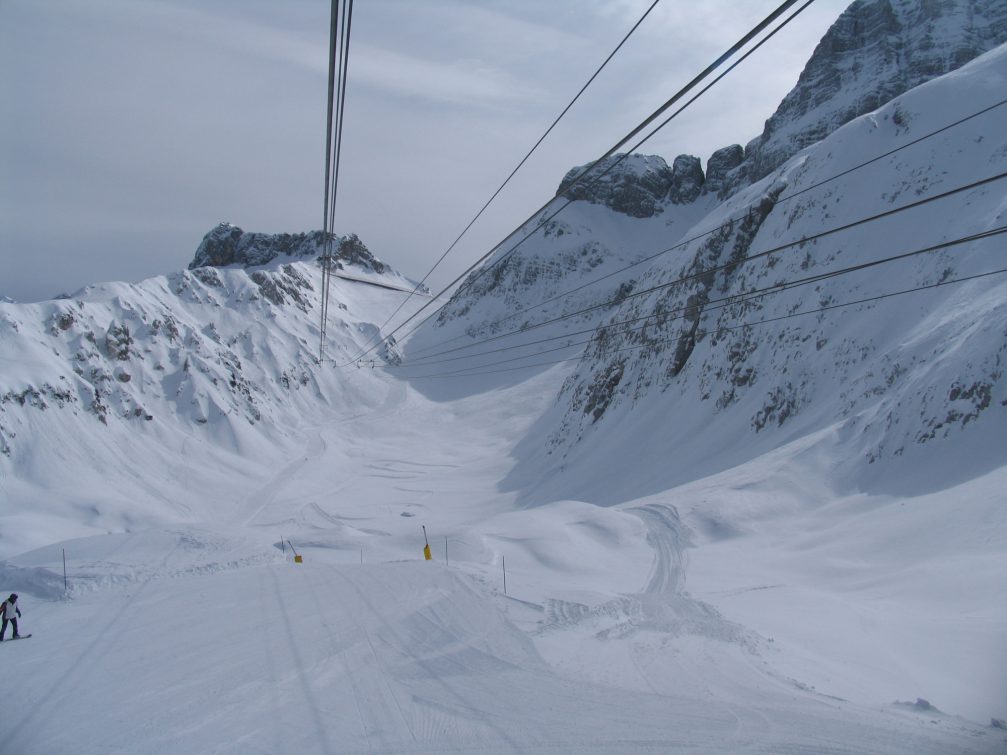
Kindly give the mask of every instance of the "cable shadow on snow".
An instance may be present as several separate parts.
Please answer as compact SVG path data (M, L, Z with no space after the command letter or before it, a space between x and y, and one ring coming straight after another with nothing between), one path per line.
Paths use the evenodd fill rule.
M324 751L330 753L338 752L330 739L319 708L318 700L307 681L305 664L294 635L294 631L278 580L274 571L270 569L276 603L279 606L288 645L297 667L297 675L305 702L308 707L318 738L324 745Z
M18 740L22 732L37 719L44 716L47 704L76 674L89 665L93 667L100 664L101 660L117 645L118 638L124 630L120 629L112 634L111 629L119 626L122 618L160 572L153 569L106 624L102 630L94 634L93 638L66 670L35 703L32 709L4 738L4 744L15 747L10 752L27 751L18 748L25 747ZM55 700L56 706L75 695L76 685L65 690L63 695ZM167 565L172 556L182 546L179 541L166 555L161 564L162 568ZM105 648L99 649L103 643Z

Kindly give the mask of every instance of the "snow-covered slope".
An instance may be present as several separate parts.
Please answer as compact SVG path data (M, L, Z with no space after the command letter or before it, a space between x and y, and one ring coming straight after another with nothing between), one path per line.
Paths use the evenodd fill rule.
M0 459L5 471L0 552L9 553L42 543L56 531L64 536L202 517L189 501L212 480L232 480L237 497L265 459L281 458L307 416L369 403L368 372L317 366L319 270L316 260L284 255L258 265L235 262L224 268L203 266L134 284L111 283L87 287L71 298L32 304L0 304ZM369 342L385 312L399 293L334 277L326 357L344 363ZM410 282L354 246L354 258L341 257L338 273L398 289ZM100 482L115 480L109 490Z
M905 502L830 498L822 485L800 469L800 448L656 498L608 508L567 500L523 511L493 486L511 463L507 453L541 412L559 375L548 375L444 405L385 377L384 399L375 410L352 410L305 428L298 451L273 464L242 500L200 523L73 539L18 555L0 567L0 580L19 589L29 641L1 647L6 671L22 681L0 720L0 734L18 753L219 751L224 752L666 752L673 749L889 753L994 752L1006 739L987 719L1002 715L999 591L995 537L969 535L974 512L940 536L920 537L947 499L909 504L915 537L900 540L885 519L899 515ZM1000 478L953 493L981 501L983 516L995 515ZM942 556L925 586L907 556L929 546ZM234 485L220 480L191 499L206 511ZM421 522L426 524L436 563L423 562ZM71 600L62 601L62 552L66 548ZM298 565L279 545L287 537L304 560ZM961 560L964 545L975 547L974 559ZM957 589L966 573L975 591ZM955 615L940 607L953 599Z
M440 565L415 563L351 566L310 561L297 567L279 562L228 572L140 582L127 592L48 605L36 612L36 625L52 628L28 642L5 648L4 669L22 679L0 725L10 751L24 754L50 752L388 753L491 752L665 753L674 750L797 752L845 751L940 753L983 735L935 711L922 718L910 706L881 713L810 695L795 698L793 687L781 681L760 691L758 701L725 695L694 696L692 679L652 677L655 689L622 689L558 674L508 615L522 607ZM150 677L149 690L139 696L132 680L138 673ZM167 544L145 551L152 558L167 552ZM69 668L57 652L80 660ZM194 537L186 545L199 548L204 542Z
M508 483L530 503L574 496L616 502L727 468L810 433L831 427L846 440L842 477L848 485L910 490L961 480L1004 463L1006 387L1004 378L1007 284L1000 270L1003 235L937 248L933 247L1007 226L1003 173L1007 172L1007 107L1001 104L1007 81L1007 49L1001 47L951 74L941 77L848 124L755 184L712 206L709 194L684 207L669 202L659 215L637 220L591 196L560 214L582 244L622 250L598 259L597 272L572 268L546 286L527 270L548 268L557 241L533 237L465 289L441 313L441 321L406 346L403 372L414 375L513 370L582 355L553 410L539 425L552 438L545 449L537 438L519 451L519 464ZM637 467L627 474L614 450L630 443L641 446ZM932 473L924 483L916 470L921 462ZM571 320L556 318L586 308ZM470 339L457 336L464 324Z
M872 114L852 122L719 207L684 235L697 240L655 261L594 337L563 395L563 425L554 435L556 457L581 453L590 461L574 480L591 487L604 447L623 442L617 427L648 438L660 486L718 469L830 425L848 440L846 478L860 485L889 484L898 469L928 457L936 479L961 479L1003 461L1006 389L1001 366L1007 355L1007 281L1002 274L956 282L1003 268L1003 235L941 248L931 247L1007 226L1004 180L998 180L913 208L912 204L1007 172L1007 107L1001 107L821 186L821 182L1001 101L1007 82L1007 49L999 49L953 74L915 89ZM888 211L892 215L809 241L801 241ZM875 298L937 283L945 286L883 299ZM931 250L880 265L873 262L922 250ZM644 416L659 419L649 429L631 419ZM583 436L591 439L585 451L569 450ZM978 457L966 448L974 444L990 449ZM875 474L870 466L883 461L885 472ZM820 279L864 264L862 270Z
M380 264L353 235L341 238L326 352L337 364L316 365L319 234L264 236L223 224L207 234L189 271L132 285L105 284L50 303L0 305L0 589L20 592L26 642L3 643L5 675L20 685L0 716L0 744L16 752L671 752L1002 752L1007 746L1007 505L1006 307L1002 235L930 248L1007 225L1006 48L960 64L995 43L1004 6L959 0L917 3L856 2L826 39L770 130L786 154L753 184L754 149L727 147L707 161L630 156L599 187L562 185L553 207L576 200L544 230L467 286L381 369L338 368L369 341L412 283ZM845 108L888 91L897 99L856 119ZM899 209L972 183L977 185L912 209ZM821 235L880 212L883 218ZM436 563L422 560L426 535Z
M1003 268L1003 236L935 250L931 247L1007 226L1004 180L998 180L902 211L902 207L1007 172L1007 108L1000 108L816 188L821 182L1001 101L1007 82L1007 49L1000 49L949 76L917 89L839 131L719 207L686 235L690 238L715 232L677 251L677 259L657 261L636 286L643 294L626 300L609 318L614 325L598 332L566 392L565 430L555 435L559 445L584 432L612 441L601 421L616 425L618 413L638 411L667 418L667 425L654 431L664 447L678 450L665 464L679 481L701 469L725 468L743 456L835 424L848 440L849 478L865 485L874 477L868 466L886 460L884 480L908 457L946 459L935 475L962 479L976 471L964 450L969 438L989 448L982 464L1002 463L1007 393L1001 366L1007 354L1007 282L1002 275L954 283ZM808 242L801 241L889 210L892 215ZM937 283L948 286L879 300L875 298ZM922 250L932 251L882 264L871 263ZM816 278L866 265L863 270L824 279Z

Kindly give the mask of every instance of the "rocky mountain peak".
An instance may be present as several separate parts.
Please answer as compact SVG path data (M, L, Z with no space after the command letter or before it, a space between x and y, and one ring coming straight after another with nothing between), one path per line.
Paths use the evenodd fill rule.
M655 156L615 154L596 163L574 167L564 177L556 193L569 199L582 200L605 205L612 209L634 217L650 217L660 212L660 204L672 182L673 172L662 157ZM591 174L579 183L571 186L575 179L590 168Z
M317 257L321 254L325 234L321 231L291 234L287 233L275 234L248 232L237 226L224 222L219 224L204 236L188 269L204 267L222 267L234 264L250 267L265 265L280 256L299 258ZM388 266L376 259L356 234L336 237L333 244L336 260L380 274L389 270Z
M737 143L716 151L709 159L705 177L699 159L681 154L670 168L660 156L633 154L602 177L566 188L587 166L574 167L564 178L557 194L606 206L634 217L651 217L662 213L668 204L687 204L708 193L723 199L771 173L797 152L821 140L846 123L881 106L918 85L956 69L1007 40L1007 4L1001 0L855 0L823 36L794 87L766 122L763 133L743 148ZM596 169L601 172L621 155L614 155Z
M688 155L679 155L670 167L660 156L636 154L615 154L596 164L590 177L571 187L572 182L587 169L587 165L575 167L568 172L560 184L557 195L604 205L618 212L638 218L652 217L662 212L664 204L668 201L678 204L692 201L701 193L704 177L699 159Z
M887 103L899 95L931 79L961 67L965 63L1007 41L1007 3L998 0L859 0L851 4L822 38L794 87L767 121L762 135L751 143L746 157L748 178L752 181L763 178L801 149L826 137L840 126Z
M690 155L680 155L673 161L672 174L672 180L667 193L667 199L674 204L686 204L694 201L702 192L705 180L700 159Z

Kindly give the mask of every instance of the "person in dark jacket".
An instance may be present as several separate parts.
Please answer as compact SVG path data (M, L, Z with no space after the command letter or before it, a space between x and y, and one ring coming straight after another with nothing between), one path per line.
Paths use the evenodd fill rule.
M0 641L3 641L6 631L8 623L11 623L13 627L13 639L19 638L17 618L22 615L16 604L19 595L12 593L7 600L4 601L0 607L0 616L2 616L2 627L0 627Z

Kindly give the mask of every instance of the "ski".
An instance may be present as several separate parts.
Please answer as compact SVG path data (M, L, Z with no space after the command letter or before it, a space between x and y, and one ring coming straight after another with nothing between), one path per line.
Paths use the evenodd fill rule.
M17 640L21 640L26 639L32 637L32 634L27 634L25 635L21 635L17 637L13 637L2 641L7 642Z

